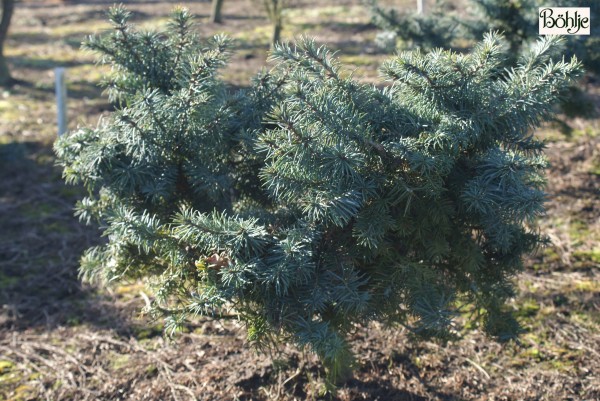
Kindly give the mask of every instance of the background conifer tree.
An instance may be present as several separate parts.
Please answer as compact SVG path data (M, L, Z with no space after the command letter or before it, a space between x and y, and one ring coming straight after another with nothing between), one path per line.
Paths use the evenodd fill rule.
M380 69L388 84L383 89L355 81L326 49L307 39L276 47L271 56L276 66L271 73L258 76L249 89L233 94L218 77L218 70L227 62L229 41L220 35L203 42L193 34L189 13L177 9L165 33L139 32L128 24L129 12L118 6L109 13L115 31L102 37L91 37L86 44L114 68L105 84L118 109L95 129L83 128L60 139L54 146L68 182L85 184L90 194L76 206L82 220L99 222L107 242L86 252L80 265L83 278L108 282L128 277L146 278L153 291L149 312L166 317L167 331L173 331L192 315L234 313L248 325L248 339L259 347L290 340L319 354L333 379L345 376L353 363L346 336L355 325L375 320L407 326L416 336L450 338L455 334L453 322L461 304L471 303L478 314L473 316L491 336L508 340L519 330L504 304L513 294L512 278L522 269L521 256L533 250L542 240L533 223L543 211L543 145L530 134L532 129L550 116L552 103L578 72L578 62L554 62L548 57L558 38L543 39L514 66L507 66L498 36L488 35L467 55L443 51L403 53L388 60Z
M538 34L539 17L538 12L540 7L590 7L591 21L597 20L600 15L600 3L583 0L558 0L551 4L541 0L479 0L470 2L470 6L460 10L456 9L449 3L443 0L438 0L428 14L418 14L413 10L402 10L380 6L376 0L369 0L365 3L370 10L373 23L382 30L393 34L404 41L403 47L429 50L434 48L457 49L465 46L465 40L480 40L487 32L494 31L502 33L509 50L508 54L515 62L521 53L526 52ZM560 56L576 55L583 63L587 71L598 73L600 68L598 47L600 26L591 22L591 35L571 35L565 37L566 45ZM391 51L395 50L395 37L392 45L381 46Z

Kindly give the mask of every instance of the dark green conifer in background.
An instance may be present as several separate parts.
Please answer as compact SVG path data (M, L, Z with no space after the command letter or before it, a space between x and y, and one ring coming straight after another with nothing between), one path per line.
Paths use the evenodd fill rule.
M578 62L552 62L547 55L558 39L544 39L515 66L507 66L497 35L488 35L467 55L443 51L402 53L382 65L383 88L360 83L341 67L329 51L310 40L276 47L271 56L275 69L256 78L250 88L234 94L217 74L227 61L231 44L221 35L204 41L195 36L188 12L177 9L165 33L139 32L128 23L129 13L121 7L110 10L114 32L88 40L85 46L99 53L114 70L105 84L118 109L95 129L84 128L63 137L54 145L67 182L86 185L90 194L76 206L81 220L100 224L107 242L85 252L80 269L84 279L110 282L127 278L145 278L153 290L150 313L165 316L169 332L194 315L236 314L247 324L249 340L259 346L288 340L319 354L333 379L347 374L353 359L345 337L357 325L375 321L404 325L418 336L450 338L455 334L454 319L461 305L472 304L484 331L500 339L510 339L519 329L504 303L515 294L511 281L522 268L521 255L530 252L542 241L534 221L544 210L543 145L531 135L532 129L550 116L552 104L579 70Z

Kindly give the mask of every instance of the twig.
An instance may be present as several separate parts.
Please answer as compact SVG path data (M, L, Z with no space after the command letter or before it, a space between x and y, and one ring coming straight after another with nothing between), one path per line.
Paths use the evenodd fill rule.
M490 379L490 375L478 364L472 360L468 358L466 358L464 359L468 362L483 374L488 380Z
M302 373L302 369L299 367L293 375L288 378L282 383L282 387L286 385L289 382L294 379Z

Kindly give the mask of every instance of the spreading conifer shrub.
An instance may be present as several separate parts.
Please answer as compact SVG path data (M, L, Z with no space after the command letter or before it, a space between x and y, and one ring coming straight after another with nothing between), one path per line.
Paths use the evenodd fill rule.
M356 325L376 321L406 326L417 336L451 338L456 332L455 317L467 304L473 312L470 317L490 335L505 341L519 331L505 304L515 294L511 281L522 268L521 258L543 240L534 227L535 219L544 212L544 146L531 135L531 130L550 116L552 104L579 70L578 62L553 62L547 57L558 38L544 39L515 66L506 66L498 37L490 34L467 55L443 51L403 53L388 60L381 68L382 88L357 82L326 48L304 38L294 45L281 45L272 52L273 70L256 78L250 88L234 94L217 75L228 59L230 42L220 35L203 41L194 34L189 13L177 9L165 32L139 32L129 25L129 13L119 6L109 12L114 31L86 42L113 71L104 83L117 110L95 128L83 128L59 139L54 147L68 183L85 185L90 195L77 204L77 213L83 221L99 223L107 242L87 251L80 262L83 279L105 282L144 277L153 291L148 312L165 317L167 331L173 331L193 315L237 315L247 326L249 340L259 346L289 341L318 353L333 379L345 375L354 360L345 337Z

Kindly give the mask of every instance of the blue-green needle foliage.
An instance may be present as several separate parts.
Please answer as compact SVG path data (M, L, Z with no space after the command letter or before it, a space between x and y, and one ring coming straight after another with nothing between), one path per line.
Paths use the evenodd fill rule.
M84 184L91 194L76 207L82 220L99 222L108 241L86 252L80 268L84 279L108 281L146 276L154 290L149 311L166 316L169 330L174 330L190 316L235 314L247 324L249 339L261 347L288 340L319 354L333 378L345 375L353 361L345 336L357 325L375 320L408 326L416 335L451 338L459 304L474 303L474 317L490 335L507 340L519 330L504 304L513 294L512 278L520 271L522 255L533 250L542 240L532 224L544 210L543 145L531 136L531 130L548 117L557 95L579 71L578 62L552 62L547 56L557 40L544 39L514 67L508 68L497 36L489 35L467 56L444 51L403 53L387 61L381 68L385 89L358 82L342 69L329 51L309 40L277 47L270 56L276 67L241 93L230 93L217 74L227 60L229 42L221 36L202 42L193 33L188 12L178 9L165 33L146 33L132 29L125 9L115 7L110 15L115 31L85 44L114 69L105 84L119 108L95 129L82 129L60 139L55 146L67 182Z

